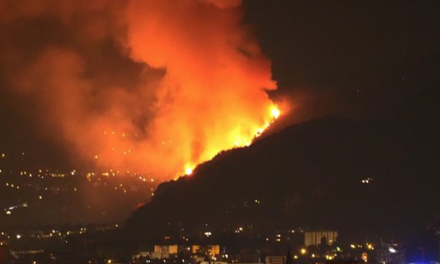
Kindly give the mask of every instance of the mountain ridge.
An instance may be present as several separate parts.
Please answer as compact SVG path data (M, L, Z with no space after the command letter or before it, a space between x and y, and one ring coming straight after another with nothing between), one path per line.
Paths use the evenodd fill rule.
M215 230L232 230L240 225L252 225L256 232L268 232L272 228L306 227L306 228L333 228L348 231L357 230L364 233L383 232L392 234L399 231L420 227L436 217L437 211L425 205L428 201L440 200L434 187L438 180L432 177L436 170L435 162L431 153L427 151L427 141L433 139L423 138L425 132L402 120L361 119L361 120L332 117L313 120L298 125L291 126L277 133L257 141L249 147L224 152L198 167L192 176L180 178L179 180L162 184L157 190L154 199L132 215L125 228L143 236L160 237L163 234L175 235L177 228L171 226L184 226L188 233L200 232L205 221ZM413 210L418 213L406 217L405 212ZM438 139L431 142L436 150L439 145ZM372 178L368 184L362 183L362 180ZM433 184L427 183L427 179L437 181ZM398 220L405 216L405 221Z

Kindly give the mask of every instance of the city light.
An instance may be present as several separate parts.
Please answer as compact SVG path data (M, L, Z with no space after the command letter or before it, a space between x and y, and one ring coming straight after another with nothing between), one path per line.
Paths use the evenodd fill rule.
M440 42L436 40L440 18L433 0L419 5L403 0L382 5L372 1L326 4L323 8L315 3L290 1L198 0L164 1L154 0L92 1L82 0L0 1L0 199L0 263L173 264L439 264L439 202L440 169L437 164L439 100Z

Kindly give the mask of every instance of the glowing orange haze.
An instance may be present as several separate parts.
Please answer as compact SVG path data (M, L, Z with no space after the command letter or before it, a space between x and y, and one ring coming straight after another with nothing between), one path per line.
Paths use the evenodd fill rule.
M17 5L2 7L9 10L9 17L4 18L3 24L12 23L21 16L35 17L49 14L58 16L70 28L75 31L74 42L82 48L47 46L35 61L23 63L20 49L9 53L9 61L20 69L20 73L11 71L14 86L22 95L35 97L44 107L40 108L42 120L56 128L52 136L70 146L73 152L86 162L91 160L104 169L124 170L148 172L163 180L173 178L177 175L190 174L196 165L213 157L222 150L248 145L275 119L280 115L280 110L268 97L266 91L277 88L272 78L269 60L262 55L259 47L249 30L242 23L241 0L153 0L107 1L46 1L50 4L38 4L38 1L27 0L29 8L24 10ZM86 51L101 44L102 40L110 37L118 44L122 55L142 66L141 73L127 87L106 82L109 77L97 70L96 74L88 76L90 60ZM92 14L95 18L88 21L86 27L74 28L78 13Z

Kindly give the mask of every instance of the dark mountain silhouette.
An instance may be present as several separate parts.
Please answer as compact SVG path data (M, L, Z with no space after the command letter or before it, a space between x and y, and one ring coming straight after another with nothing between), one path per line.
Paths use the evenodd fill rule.
M200 231L208 225L211 230L233 230L239 226L251 226L253 231L262 233L277 229L299 227L314 229L333 228L345 233L393 235L410 233L423 228L440 215L440 171L439 164L440 136L439 82L421 82L419 77L406 85L422 85L426 87L410 100L395 117L383 119L350 119L331 117L313 120L289 127L276 134L264 138L247 148L231 150L220 154L213 160L199 166L192 176L163 184L159 187L153 200L135 212L126 224L126 231L133 235L146 238L177 234L183 229L188 233Z

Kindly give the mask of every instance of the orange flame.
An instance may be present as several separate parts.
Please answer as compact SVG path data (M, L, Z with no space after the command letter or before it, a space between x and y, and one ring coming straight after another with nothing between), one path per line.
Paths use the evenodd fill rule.
M231 138L237 138L234 142L230 141L228 146L220 149L214 149L210 151L208 149L208 153L214 153L214 156L209 156L203 157L199 160L193 160L185 165L184 175L189 176L192 174L195 166L189 164L198 164L204 161L208 160L212 158L221 151L234 148L246 147L250 146L255 139L261 136L270 126L274 122L281 116L281 112L277 106L274 103L269 109L268 114L265 118L266 122L255 129L253 133L247 133L249 134L244 133L240 134L241 133L232 134Z
M38 42L36 51L28 52L29 45L17 46L0 46L0 54L7 62L12 84L19 93L37 101L35 105L42 106L37 116L41 116L41 127L54 138L70 147L74 157L115 175L126 173L141 172L163 180L171 179L177 175L191 175L196 165L212 158L220 152L231 148L248 146L268 128L281 114L280 109L268 97L267 90L276 89L276 84L272 79L270 62L262 53L255 39L242 23L241 0L187 0L169 1L147 0L113 1L97 0L36 1L22 0L29 3L4 5L11 10L0 19L0 28L7 27L26 17L26 23L46 15L59 18L62 29L52 33L63 32L63 37L50 37L51 40L63 39L62 44ZM71 38L66 39L64 34L72 34ZM32 35L23 33L9 36ZM109 49L109 43L117 43ZM34 54L30 62L28 54Z

